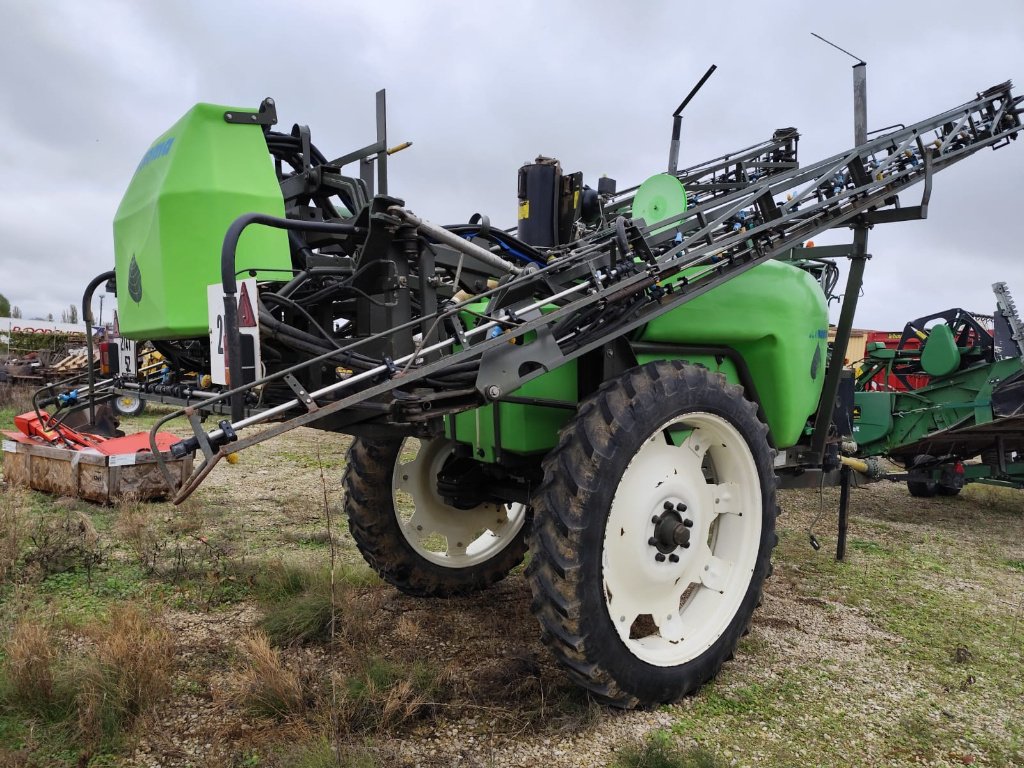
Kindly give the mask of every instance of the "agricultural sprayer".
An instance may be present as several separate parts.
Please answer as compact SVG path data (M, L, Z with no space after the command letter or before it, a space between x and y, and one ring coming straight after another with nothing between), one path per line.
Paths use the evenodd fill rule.
M280 133L272 99L253 109L198 104L146 151L114 219L116 267L89 285L116 287L122 348L109 349L107 375L78 388L75 402L58 403L48 420L125 391L182 407L158 422L186 416L194 431L170 452L202 459L177 496L188 496L223 457L302 425L353 435L344 478L345 510L355 543L381 578L408 594L426 597L466 594L498 582L530 552L527 574L544 640L572 678L606 703L627 707L673 701L714 677L748 627L771 567L778 483L815 483L836 473L853 411L840 365L829 356L827 301L836 295L839 259L851 261L845 297L857 297L872 225L925 217L934 174L982 149L1004 147L1021 129L1019 98L1006 82L936 116L868 138L860 101L855 148L801 168L797 161L798 132L788 127L749 147L679 171L673 151L667 171L621 192L609 178L592 188L552 158L539 157L518 171L518 226L505 231L480 214L459 225L438 227L389 191L383 93L379 94L377 141L333 160L318 149L305 125ZM804 248L806 238L838 226L854 229L851 245ZM164 358L160 369L140 374L130 340L151 342ZM899 194L923 181L921 205L900 206ZM840 345L851 326L855 300L847 300L839 320ZM60 387L38 397L57 401Z

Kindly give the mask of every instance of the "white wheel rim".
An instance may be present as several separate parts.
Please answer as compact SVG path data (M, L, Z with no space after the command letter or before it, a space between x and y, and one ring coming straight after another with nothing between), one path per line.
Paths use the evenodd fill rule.
M140 401L137 396L120 395L117 401L122 411L131 411L138 407Z
M740 608L756 565L762 526L762 499L756 462L745 440L730 422L712 413L694 412L670 420L648 437L625 470L612 502L603 540L602 573L606 609L621 640L635 657L655 666L677 666L700 656L724 633ZM654 518L667 513L691 521L689 547L675 547L668 555L650 543L656 532ZM670 428L676 434L677 447L668 437ZM668 513L666 501L677 511Z
M487 503L468 509L461 509L448 505L437 491L437 476L457 444L442 438L424 442L409 437L402 444L395 466L392 487L395 510L403 534L416 553L433 563L450 568L466 568L489 560L508 546L522 528L526 517L526 505L518 503L507 504Z

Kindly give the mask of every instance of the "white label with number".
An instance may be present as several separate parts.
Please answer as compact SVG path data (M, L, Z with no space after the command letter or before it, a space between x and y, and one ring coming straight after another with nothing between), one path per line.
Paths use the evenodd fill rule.
M136 341L122 337L118 341L119 369L121 376L126 377L136 377L138 372L136 349Z
M236 282L236 301L240 303L237 314L240 334L243 342L243 374L248 381L262 376L259 330L257 320L257 285L255 277ZM208 285L208 314L210 341L211 379L214 384L228 385L228 369L224 315L224 291L221 283ZM238 381L232 386L238 386Z
M135 453L130 453L128 454L120 454L110 455L108 458L108 466L129 466L137 464Z
M6 452L17 453L17 445L14 441L6 440L2 440L2 451Z

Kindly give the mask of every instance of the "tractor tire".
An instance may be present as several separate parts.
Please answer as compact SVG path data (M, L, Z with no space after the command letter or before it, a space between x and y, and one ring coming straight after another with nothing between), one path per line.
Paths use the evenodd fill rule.
M144 410L147 402L138 395L124 394L120 394L112 401L115 412L120 416L127 417L132 417L140 415Z
M937 486L937 491L938 495L950 497L959 495L963 488L939 483Z
M524 557L531 513L527 505L487 503L463 509L448 505L437 492L437 476L454 450L455 443L442 439L423 441L413 439L375 440L356 438L348 452L344 483L346 494L344 509L348 517L350 532L365 560L383 579L408 595L423 597L445 597L468 594L488 587L504 578Z
M926 498L935 496L938 491L938 484L934 481L912 481L908 480L907 485L910 495L914 497Z
M622 708L647 707L679 700L713 678L734 652L761 600L763 583L770 574L777 510L773 454L755 404L721 375L699 367L661 361L635 368L608 382L582 404L544 464L544 479L533 500L535 518L527 573L534 596L532 608L541 625L543 639L574 681L605 703Z
M925 498L933 497L940 492L938 482L931 479L918 479L916 480L907 480L908 491L912 497ZM932 461L932 457L927 455L917 455L913 461L912 465L909 469L913 472L913 468Z

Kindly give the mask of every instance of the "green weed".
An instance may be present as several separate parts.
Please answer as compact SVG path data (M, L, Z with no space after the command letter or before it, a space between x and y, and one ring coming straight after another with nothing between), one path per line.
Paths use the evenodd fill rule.
M723 768L726 764L718 759L714 753L702 747L697 746L684 748L675 743L670 734L663 731L656 731L640 744L630 744L620 749L613 764L614 768Z
M427 662L400 663L377 657L370 657L361 662L357 670L343 681L343 700L340 706L349 729L361 731L393 729L428 715L445 695L450 675Z
M357 638L366 636L367 624L373 615L373 600L366 599L359 591L379 583L378 577L366 566L340 566L335 569L333 595L330 570L281 564L267 569L256 580L254 590L264 609L264 616L260 626L277 645L299 644L325 640L336 634L345 637Z

